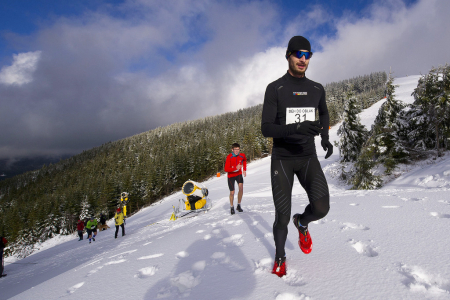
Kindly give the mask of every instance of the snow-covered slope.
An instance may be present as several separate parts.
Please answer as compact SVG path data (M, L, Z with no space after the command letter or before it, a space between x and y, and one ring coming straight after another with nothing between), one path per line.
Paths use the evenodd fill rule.
M325 154L317 140L318 153L329 182L331 195L331 210L325 218L310 225L314 248L310 255L302 254L297 244L298 235L291 222L286 246L288 273L283 279L270 274L275 252L272 231L274 216L269 173L270 157L249 164L244 186L243 213L229 215L228 189L225 177L213 178L205 183L215 204L208 213L189 219L169 221L173 206L182 197L181 192L173 195L129 218L126 227L127 236L114 239L113 228L99 233L97 240L89 245L86 240L78 242L74 235L68 241L50 242L38 252L11 265L13 258L7 260L5 270L8 276L0 280L0 299L180 299L403 299L450 298L450 268L448 228L450 223L450 155L405 174L382 189L373 191L349 191L332 177L337 165L338 151L328 160L323 159ZM398 98L410 102L418 77L398 78ZM303 190L297 182L293 189L293 210L300 213L308 202ZM379 103L361 114L362 121L369 128L378 110ZM335 126L330 133L331 139L337 139Z

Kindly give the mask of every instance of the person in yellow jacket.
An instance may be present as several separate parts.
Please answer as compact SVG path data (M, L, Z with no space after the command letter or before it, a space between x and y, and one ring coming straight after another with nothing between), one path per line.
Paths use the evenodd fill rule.
M124 215L121 209L122 208L118 208L116 213L115 216L115 228L116 226L115 234L115 238L117 238L118 233L119 229L119 225L122 229L122 236L126 235L125 234L124 221Z

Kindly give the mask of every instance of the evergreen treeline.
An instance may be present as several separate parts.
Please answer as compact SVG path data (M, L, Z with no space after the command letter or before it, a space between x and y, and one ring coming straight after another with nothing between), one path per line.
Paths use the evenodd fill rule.
M375 72L368 75L360 76L342 81L329 83L325 87L327 102L330 118L330 127L341 121L345 106L348 101L348 94L350 93L353 95L358 96L358 100L355 104L360 111L369 107L380 100L385 96L385 85L387 80L387 76L386 72Z
M240 144L249 161L270 154L272 141L263 137L260 131L262 104L253 107L213 117L170 125L97 147L65 160L46 166L39 170L28 172L0 182L0 233L8 238L11 242L5 253L10 255L15 253L23 257L31 253L36 242L41 242L58 234L69 234L75 231L77 219L102 213L112 218L116 208L120 205L120 193L125 191L129 193L127 208L128 215L180 189L185 180L202 181L223 170L225 159L230 152L231 144L235 142ZM369 95L377 95L385 89L385 73L380 72L325 86L330 113L334 113L333 124L339 121L340 108L347 99L338 93L348 92L348 85L356 86L355 95L371 101Z
M380 108L370 132L361 127L357 116L358 110L354 109L353 100L347 103L344 114L344 122L337 132L341 136L339 143L342 167L342 178L352 184L354 189L371 189L380 187L382 183L382 175L391 175L393 170L401 163L405 163L426 157L430 150L434 150L437 155L441 157L443 149L449 149L448 141L450 137L450 66L446 65L431 70L428 74L421 77L413 94L415 101L410 105L405 105L395 98L395 87L391 75L386 86L386 101ZM359 137L352 139L348 137ZM353 141L358 141L356 145Z

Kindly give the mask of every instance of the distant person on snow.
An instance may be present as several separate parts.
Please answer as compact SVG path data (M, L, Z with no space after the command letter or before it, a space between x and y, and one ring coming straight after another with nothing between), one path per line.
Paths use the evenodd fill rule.
M106 217L102 214L100 214L100 223L98 227L99 230L101 231L105 230L110 227L106 225Z
M106 223L106 219L104 215L102 213L100 216L100 223L101 225L105 225Z
M84 227L85 229L84 222L82 220L78 220L77 224L77 228L79 239L79 241L83 240L83 233Z
M247 161L246 157L244 153L240 153L240 146L237 142L232 145L232 152L227 156L225 164L224 171L228 173L228 184L230 192L229 198L230 200L230 205L231 215L235 214L234 206L235 182L237 182L239 187L238 198L238 202L237 209L239 212L243 212L241 205L242 198L243 194L243 179L242 174L246 177Z
M312 242L308 227L309 223L325 217L330 209L328 185L316 153L314 137L321 134L321 147L327 152L325 160L333 153L333 147L329 140L329 116L325 98L325 92L323 86L305 77L305 73L308 67L312 55L310 42L302 36L295 36L289 40L286 56L288 63L288 70L286 74L277 80L269 84L266 89L263 107L261 129L264 136L273 138L273 145L271 161L271 176L272 194L276 212L273 227L273 232L276 250L274 267L272 273L281 277L286 274L285 254L285 244L288 232L288 225L291 213L291 201L292 191L295 175L307 193L309 201L302 214L294 214L293 222L299 233L299 246L306 255L312 251ZM318 110L319 121L314 120Z
M98 223L96 219L92 216L88 222L87 223L86 227L88 235L89 241L89 245L91 242L91 236L92 238L92 240L95 241L95 239L97 232L97 227ZM92 233L94 233L93 237L92 234Z
M117 208L117 211L114 218L115 218L115 228L116 226L115 234L115 238L117 238L118 233L119 229L119 225L122 229L122 236L126 235L125 234L124 221L124 215L121 209L122 208Z
M8 242L6 238L2 236L0 236L0 245L1 269L0 276L3 276L4 266L4 262L3 255L4 249L6 246L6 245Z

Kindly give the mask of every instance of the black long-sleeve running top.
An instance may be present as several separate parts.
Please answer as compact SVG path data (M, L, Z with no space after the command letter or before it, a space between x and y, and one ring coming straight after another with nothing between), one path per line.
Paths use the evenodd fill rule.
M294 77L287 72L284 76L269 84L266 89L263 107L261 128L262 134L266 137L273 137L273 142L272 159L295 159L299 157L316 156L314 139L304 135L295 134L297 123L307 120L314 121L316 114L316 110L318 110L320 124L323 128L321 133L322 137L328 137L329 121L328 111L325 99L325 91L322 85L311 80L305 77L301 78Z

